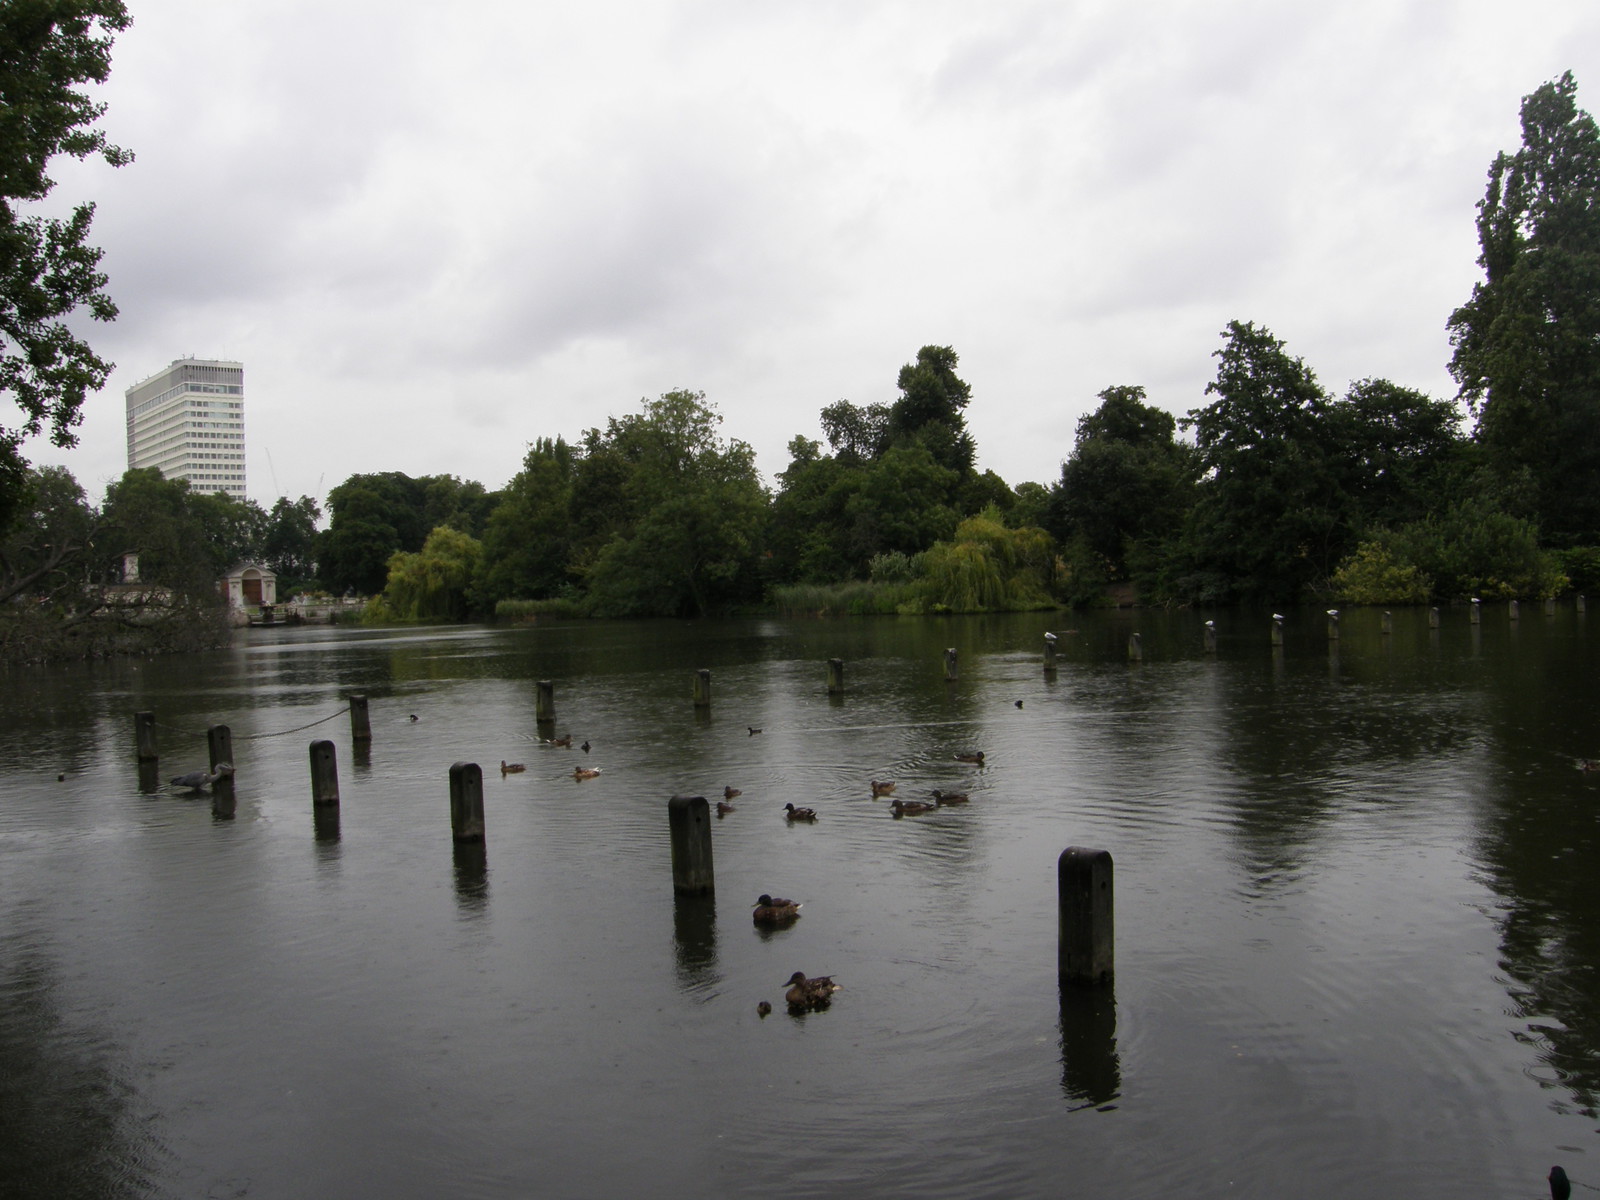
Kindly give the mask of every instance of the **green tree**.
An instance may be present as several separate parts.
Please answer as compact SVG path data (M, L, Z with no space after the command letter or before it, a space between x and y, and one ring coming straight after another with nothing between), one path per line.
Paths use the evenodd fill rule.
M482 549L478 541L460 530L441 525L431 532L418 552L396 552L390 559L386 584L379 604L373 605L372 619L459 621L473 615L472 585L477 575Z
M1600 132L1591 116L1577 108L1575 83L1570 71L1522 99L1522 147L1514 154L1499 153L1491 165L1485 198L1478 205L1477 227L1484 278L1447 322L1454 350L1450 370L1477 418L1477 433L1502 475L1529 469L1537 485L1537 514L1542 531L1563 544L1600 535Z
M318 532L316 527L322 512L314 499L308 496L303 496L292 502L286 497L279 497L268 514L260 548L261 556L277 576L280 594L288 595L291 590L315 579L317 575L316 550Z
M1356 381L1333 408L1345 487L1354 505L1356 525L1363 531L1384 527L1391 528L1420 519L1443 506L1463 485L1463 478L1469 466L1468 446L1459 429L1460 414L1455 405L1378 378Z
M533 442L524 458L523 469L508 483L486 525L483 536L483 575L480 586L485 606L490 608L501 599L543 599L557 595L576 584L571 568L575 542L571 512L577 457L573 447L560 438Z
M132 155L110 144L94 125L105 105L92 102L80 85L107 80L113 36L131 23L121 0L13 0L0 6L0 393L16 404L22 420L15 428L0 427L0 530L11 524L23 503L27 482L22 443L47 429L53 445L72 447L86 394L102 387L111 369L72 328L72 317L82 309L94 320L111 321L118 310L105 292L106 276L97 269L103 252L87 242L95 205L82 203L66 216L28 215L25 206L45 200L55 185L47 173L50 161L60 154L82 159L97 155L114 167L130 162Z
M22 500L23 519L16 521L0 538L0 604L23 594L41 599L76 594L98 573L92 555L99 522L81 487L65 468L51 466L30 470Z
M976 449L966 426L964 412L971 398L971 387L954 373L960 359L952 346L928 346L920 348L916 361L902 367L897 380L901 395L889 408L886 432L891 444L913 440L925 446L940 465L964 477L973 471Z
M425 521L426 483L399 472L353 475L329 492L330 527L319 536L317 553L322 580L334 591L352 589L370 596L385 589L389 559L396 551L419 552L431 528Z
M108 569L115 571L125 553L138 553L140 579L192 597L217 598L219 577L238 561L259 557L260 538L267 519L258 506L220 493L194 493L186 480L166 480L156 468L133 469L108 487L101 515L107 531L98 539L108 551Z
M755 569L756 541L765 524L767 496L755 467L753 449L742 441L721 439L716 432L722 418L704 402L704 393L679 390L643 402L643 412L610 420L604 433L592 429L586 441L596 459L626 466L614 532L595 557L588 576L590 602L598 615L659 615L698 616L756 596L758 576Z

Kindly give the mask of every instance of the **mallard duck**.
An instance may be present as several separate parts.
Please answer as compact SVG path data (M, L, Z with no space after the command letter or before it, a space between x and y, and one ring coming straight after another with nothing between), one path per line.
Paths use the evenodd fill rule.
M500 766L502 776L512 773L518 773L526 771L526 764L522 763L512 763L502 760Z
M567 748L572 748L572 735L568 734L558 738L551 738L546 740L548 744L554 747Z
M735 806L724 801L718 801L715 806L716 814L719 818L736 811Z
M985 755L983 751L977 751L973 752L963 752L954 754L954 760L960 762L969 763L981 766L984 765Z
M585 753L589 753L591 749L591 743L586 739L579 748Z
M934 788L931 794L934 798L936 805L942 806L968 803L970 798L967 793L946 793Z
M723 796L724 800L731 800L743 794L741 790L730 786L725 786Z
M754 736L763 732L762 728L747 726L748 736Z
M580 768L575 768L573 775L574 779L580 781L590 779L597 776L602 772L597 768Z
M753 923L760 925L781 925L791 923L799 917L801 904L788 899L778 898L763 893L753 908Z
M758 1003L757 1008L758 1016L763 1019L772 1012L772 1007L770 1002L763 1000Z
M902 801L897 799L892 802L891 807L892 814L897 818L909 815L921 815L936 810L937 804L915 801Z
M198 792L205 787L213 785L219 780L234 773L233 765L226 763L218 763L214 770L208 771L203 770L191 772L172 778L171 786Z
M808 979L803 973L796 971L787 982L788 989L785 998L791 1010L801 1011L824 1008L828 1006L834 993L842 987L826 976Z
M894 781L887 781L871 780L871 792L873 797L876 798L893 793L897 785Z
M798 808L791 803L785 803L787 819L791 821L814 821L818 818L815 810L805 807Z

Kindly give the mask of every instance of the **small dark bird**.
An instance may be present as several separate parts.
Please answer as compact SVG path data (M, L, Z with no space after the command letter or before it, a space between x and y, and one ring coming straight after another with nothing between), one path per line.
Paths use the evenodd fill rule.
M897 818L909 815L921 815L933 811L937 808L937 804L915 801L904 801L896 799L891 804L892 815Z
M791 803L786 803L785 807L787 819L791 821L807 821L814 822L817 818L817 813L813 809L804 807L798 808Z
M798 919L802 905L789 899L776 898L763 893L753 907L753 923L759 925L779 926L789 924Z
M887 781L871 780L871 792L873 797L876 798L893 793L897 785L894 781Z
M734 806L724 801L718 801L715 807L716 815L720 818L737 810Z
M785 998L792 1013L827 1008L834 993L842 988L827 976L809 979L802 973L797 971L790 978Z
M770 1002L763 1000L758 1003L757 1008L758 1016L763 1019L772 1012L772 1007Z
M1559 1165L1551 1167L1548 1177L1552 1200L1569 1200L1571 1193L1571 1184L1563 1168Z
M510 773L518 773L526 771L526 765L522 763L509 763L505 760L501 760L500 769L503 776Z
M408 720L414 723L420 720L416 714L410 714Z
M936 789L931 792L937 805L942 806L968 803L970 798L967 793L945 793Z
M747 726L748 736L753 736L764 732L761 728Z
M1020 709L1024 707L1024 701L1021 699L1017 699L1019 700L1014 701L1014 706Z
M743 794L742 791L730 786L725 786L723 796L725 800L731 800Z
M585 740L581 745L580 748L585 754L589 753L591 749L591 745L589 741Z
M63 782L66 778L66 774L58 774L58 782Z
M973 764L981 766L984 765L985 754L981 751L969 752L956 753L954 756L955 761Z
M567 748L571 748L572 744L572 735L568 734L558 738L551 738L546 740L548 744L555 747Z

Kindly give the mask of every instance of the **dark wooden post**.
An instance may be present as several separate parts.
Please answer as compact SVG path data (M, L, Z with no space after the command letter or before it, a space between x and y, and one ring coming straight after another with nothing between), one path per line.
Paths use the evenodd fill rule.
M1142 661L1142 637L1139 632L1130 634L1128 644L1128 658L1132 661Z
M1069 846L1058 858L1058 977L1062 982L1099 984L1111 982L1114 972L1114 913L1113 864L1110 852Z
M957 648L948 648L944 653L944 679L948 682L955 682L959 679L958 664L958 655Z
M485 819L481 768L475 763L458 761L449 768L450 806L453 839L458 843L485 842Z
M842 659L834 658L828 660L827 675L827 690L829 694L842 694L844 690L844 663Z
M1508 605L1508 616L1510 620L1515 621L1520 620L1520 608L1518 599L1511 599Z
M1392 612L1386 611L1381 615L1380 631L1382 635L1392 635Z
M1582 594L1577 594L1575 601L1575 608L1576 612L1581 614L1586 613L1586 597Z
M701 895L714 892L714 877L709 806L705 797L675 795L668 802L673 884L676 894Z
M699 669L696 673L694 684L694 707L704 709L711 707L711 671L707 669Z
M372 736L369 717L368 698L363 694L353 694L349 698L352 743L370 742Z
M1048 672L1054 672L1057 668L1057 635L1047 631L1044 636L1043 669Z
M230 817L234 815L234 777L232 769L234 765L230 726L223 724L209 726L207 735L210 771L217 774L219 765L225 765L228 769L220 774L212 785L213 811L217 816Z
M1272 614L1271 645L1280 647L1284 644L1283 631L1283 625L1284 617L1279 614Z
M1440 610L1436 607L1430 607L1428 617L1429 629L1437 629L1440 627Z
M311 742L309 749L313 804L319 806L337 806L340 801L335 748L332 741L323 739Z
M536 721L542 723L555 721L555 713L553 681L549 680L538 680L536 686L537 690L536 707Z
M1473 625L1479 625L1481 618L1480 599L1475 597L1470 600L1470 607L1469 622Z
M152 762L158 759L155 729L155 717L152 711L135 712L136 757L139 762Z
M1340 613L1336 610L1331 609L1327 610L1328 620L1328 637L1330 641L1338 641L1340 634L1339 619Z
M1215 653L1217 649L1217 637L1215 625L1213 620L1207 620L1204 625L1203 648L1206 653Z

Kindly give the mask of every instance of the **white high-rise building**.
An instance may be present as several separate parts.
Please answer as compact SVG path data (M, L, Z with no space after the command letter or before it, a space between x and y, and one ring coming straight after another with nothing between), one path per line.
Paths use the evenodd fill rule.
M156 467L165 478L188 480L194 492L223 492L242 500L246 495L243 367L241 362L187 358L173 361L168 368L126 389L128 456L129 469Z

